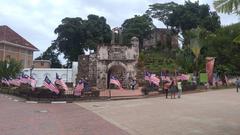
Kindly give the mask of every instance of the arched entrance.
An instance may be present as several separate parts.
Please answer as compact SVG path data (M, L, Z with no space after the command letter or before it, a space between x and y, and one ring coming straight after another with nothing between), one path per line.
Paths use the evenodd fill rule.
M126 85L125 81L127 76L127 72L125 68L125 67L120 64L116 65L112 65L108 70L107 75L107 87L108 89L111 88L110 81L110 77L113 76L117 78L122 85L122 87L126 87Z

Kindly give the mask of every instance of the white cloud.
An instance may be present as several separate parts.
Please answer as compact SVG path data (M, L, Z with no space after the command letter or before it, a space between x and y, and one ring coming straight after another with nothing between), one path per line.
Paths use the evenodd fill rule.
M142 14L148 9L148 5L159 2L161 3L170 2L170 0L111 0L47 0L13 0L15 1L0 0L0 25L7 25L14 29L18 33L35 45L43 52L51 43L56 37L54 34L54 29L60 24L62 19L66 17L80 17L86 20L87 14L95 14L103 16L107 19L107 23L113 27L120 26L124 20L134 16L136 14ZM221 21L223 25L239 22L239 17L232 15L225 15L221 14ZM214 10L212 6L213 0L200 0L200 4L206 3L210 4L211 10ZM154 19L154 23L158 26L164 26L163 24L155 20ZM185 0L175 0L174 2L178 3L183 4ZM39 55L39 51L37 54Z

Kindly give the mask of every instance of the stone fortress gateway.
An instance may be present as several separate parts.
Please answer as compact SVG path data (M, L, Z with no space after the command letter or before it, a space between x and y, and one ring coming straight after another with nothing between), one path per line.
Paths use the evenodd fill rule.
M78 74L77 78L78 80L82 78L86 80L90 83L91 86L95 86L99 89L104 89L109 88L109 83L111 75L117 77L120 82L121 83L123 88L129 88L129 83L131 79L136 77L137 73L137 65L139 54L139 42L138 38L134 37L131 40L131 44L127 46L128 45L122 45L120 40L119 42L121 43L115 43L115 39L114 41L113 39L110 46L103 45L99 45L95 54L85 55L80 55L78 59L79 63L78 70Z

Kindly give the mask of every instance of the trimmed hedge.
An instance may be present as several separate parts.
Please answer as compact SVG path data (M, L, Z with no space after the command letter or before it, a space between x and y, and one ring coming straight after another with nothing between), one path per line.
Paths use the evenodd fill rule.
M32 100L47 100L45 101L54 100L77 100L81 98L86 98L90 97L90 98L94 97L99 97L100 93L101 92L93 89L93 90L86 92L84 90L81 97L77 96L75 96L72 94L65 94L65 90L61 89L60 88L60 93L58 94L47 89L42 87L35 88L35 90L32 90L30 86L25 84L23 85L20 86L22 87L15 87L11 86L9 87L3 86L0 88L0 92L6 94L14 95L25 98L25 99Z
M141 90L144 95L148 95L150 93L148 92L158 91L160 93L159 89L160 88L154 85L148 85L150 84L144 86L144 88L143 86Z
M154 85L145 84L145 85L141 90L144 95L148 95L150 93L148 92L158 91L159 93L164 92L159 89L162 89ZM182 87L183 89L183 91L189 91L196 90L197 89L197 85L192 84L190 83L184 82Z

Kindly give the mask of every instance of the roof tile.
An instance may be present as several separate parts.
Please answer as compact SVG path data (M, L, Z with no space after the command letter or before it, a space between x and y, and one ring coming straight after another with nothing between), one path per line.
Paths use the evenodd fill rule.
M6 25L2 25L1 27L0 25L0 41L6 41L12 43L17 44L21 46L30 48L37 51L39 49L37 48L21 36L17 33L7 26Z

